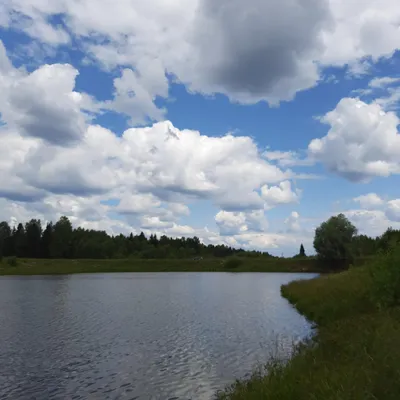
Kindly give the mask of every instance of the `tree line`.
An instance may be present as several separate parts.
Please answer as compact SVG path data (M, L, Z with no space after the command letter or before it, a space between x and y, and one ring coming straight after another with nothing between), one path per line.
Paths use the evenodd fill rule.
M163 235L159 237L155 234L147 236L142 232L137 235L110 235L103 231L73 227L68 217L63 216L54 225L51 221L43 228L40 220L32 219L24 224L20 223L12 227L6 222L0 222L0 257L14 256L24 258L89 258L96 259L137 257L146 259L159 258L218 257L240 256L257 257L274 257L267 252L253 251L247 251L223 245L204 245L197 236L190 238L174 238ZM381 235L375 238L358 234L357 229L342 213L322 223L316 230L313 244L318 258L327 266L342 267L353 263L356 258L363 258L372 256L381 251L385 251L400 242L400 230L389 228ZM302 243L299 252L295 257L307 257Z
M137 235L125 235L121 234L114 236L110 235L103 231L73 227L68 217L62 216L54 225L51 221L43 228L40 220L32 219L24 224L19 222L16 227L11 227L6 221L0 222L0 256L8 257L13 256L25 258L86 258L97 259L134 257L147 259L156 258L220 257L237 256L243 255L257 257L261 256L272 257L268 252L248 251L223 245L204 245L196 236L192 238L174 238L163 235L159 237L155 234L151 234L148 238L143 232Z

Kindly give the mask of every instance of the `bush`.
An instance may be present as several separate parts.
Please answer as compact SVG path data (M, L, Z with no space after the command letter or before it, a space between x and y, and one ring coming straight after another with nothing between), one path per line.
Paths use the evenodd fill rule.
M388 250L375 260L370 266L370 272L372 277L371 300L375 303L378 308L384 308L400 304L400 246L396 246Z
M13 267L17 266L18 262L17 261L17 257L13 256L9 257L8 257L6 261L9 266Z
M224 266L227 269L233 269L238 268L241 264L242 266L243 260L240 259L235 257L232 257L225 261Z

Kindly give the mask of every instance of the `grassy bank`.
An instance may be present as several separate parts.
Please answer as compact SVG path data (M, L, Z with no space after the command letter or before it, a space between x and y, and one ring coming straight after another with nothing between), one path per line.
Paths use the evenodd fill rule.
M240 265L234 268L227 268L225 264L225 260L218 258L205 259L197 261L190 259L172 259L154 260L132 259L90 260L83 259L77 260L73 260L61 259L57 260L51 259L17 259L17 266L10 266L4 258L0 266L0 275L30 275L53 274L92 273L117 272L175 272L196 271L200 272L215 271L256 272L320 272L317 265L316 260L311 258L307 259L255 258L242 257Z
M339 274L324 276L308 281L293 282L281 288L283 295L302 313L317 324L318 332L312 341L299 347L293 357L285 364L276 360L270 361L265 370L257 373L251 379L237 382L224 392L217 395L218 400L265 399L284 400L288 399L305 400L396 400L400 398L400 309L398 305L399 283L400 259L398 250L396 259L383 259L368 266L353 269Z

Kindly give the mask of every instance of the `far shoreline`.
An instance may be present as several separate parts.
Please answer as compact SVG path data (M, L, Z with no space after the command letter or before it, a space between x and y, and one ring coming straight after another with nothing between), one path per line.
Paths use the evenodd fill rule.
M77 274L88 273L138 272L255 272L288 273L318 273L325 272L318 265L316 259L310 257L304 258L271 258L259 257L255 258L247 257L242 257L240 266L232 268L227 268L224 262L226 260L219 258L207 258L199 260L189 259L138 259L134 258L128 259L20 259L16 260L16 265L12 266L7 264L4 259L0 265L0 276L43 275Z

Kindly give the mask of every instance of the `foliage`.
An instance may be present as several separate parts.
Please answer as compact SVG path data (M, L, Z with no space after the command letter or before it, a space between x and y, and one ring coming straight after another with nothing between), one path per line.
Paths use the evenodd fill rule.
M384 251L390 250L400 243L400 230L394 230L393 228L389 227L381 236L377 238L378 246L378 248Z
M239 267L243 264L243 260L239 258L235 257L231 257L224 262L224 268L229 269L234 269Z
M25 224L26 246L26 256L29 257L35 258L40 256L40 249L42 233L41 221L39 220L33 219Z
M328 265L332 266L341 263L352 262L353 258L352 245L353 239L357 232L356 227L342 214L332 217L327 221L323 223L315 230L314 247L319 258L321 260Z
M384 252L381 257L377 258L370 267L370 271L372 279L371 298L378 308L384 308L400 304L400 246L398 245L391 248Z
M299 256L301 257L305 257L306 256L305 251L303 244L301 244L299 252Z

